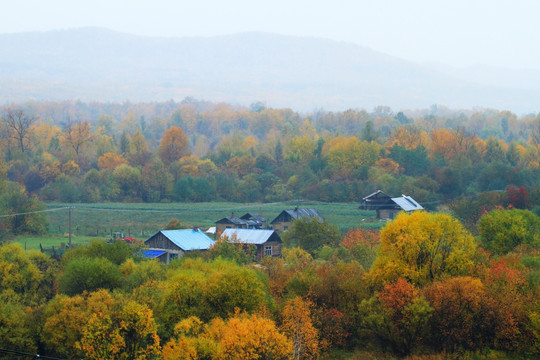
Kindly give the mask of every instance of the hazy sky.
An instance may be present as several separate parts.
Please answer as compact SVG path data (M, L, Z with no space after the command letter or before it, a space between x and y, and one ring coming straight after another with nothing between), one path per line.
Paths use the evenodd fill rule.
M246 0L151 0L22 0L10 1L2 0L2 19L0 23L0 33L49 30L91 26L97 26L139 35L175 37L219 35L250 31L261 31L289 35L320 37L355 43L392 55L419 62L439 62L457 66L483 64L519 68L540 69L540 0L331 0L276 0L268 1Z

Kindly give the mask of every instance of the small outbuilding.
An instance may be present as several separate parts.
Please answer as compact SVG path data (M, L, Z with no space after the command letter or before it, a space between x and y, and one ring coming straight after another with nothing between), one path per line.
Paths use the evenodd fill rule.
M265 229L234 229L227 229L222 233L221 237L230 241L238 243L256 245L257 249L256 256L258 259L264 256L272 256L277 257L281 256L281 248L282 240L277 231Z
M419 210L424 210L424 208L410 196L403 195L399 197L392 198L381 190L377 190L377 191L363 198L360 207L363 210L375 210L377 214L377 218L381 220L394 219L400 211L404 211L408 213Z
M153 235L145 241L145 245L149 248L143 251L143 257L157 258L160 261L168 264L172 259L182 257L186 252L197 251L204 251L209 249L214 244L214 240L209 237L197 228L194 229L162 230Z
M270 223L273 229L278 232L282 232L288 229L293 221L302 217L313 218L320 222L320 223L324 222L324 218L316 209L312 208L300 208L296 208L291 210L284 210Z

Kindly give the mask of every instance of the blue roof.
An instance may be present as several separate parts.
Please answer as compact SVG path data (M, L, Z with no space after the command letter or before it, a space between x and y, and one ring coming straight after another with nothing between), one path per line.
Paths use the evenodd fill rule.
M150 259L156 258L166 253L166 251L158 250L143 250L142 253L142 257L147 258L152 258Z
M205 234L199 229L181 229L179 230L164 230L160 231L161 233L176 245L185 251L196 250L207 250L214 244L214 240L213 240Z

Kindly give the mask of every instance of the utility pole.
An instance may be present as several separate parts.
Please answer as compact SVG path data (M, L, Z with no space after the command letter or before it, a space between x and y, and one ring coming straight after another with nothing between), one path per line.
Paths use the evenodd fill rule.
M71 225L72 223L71 218L72 208L74 207L69 207L68 224L68 228L69 244L69 248L71 248L72 233L72 229Z

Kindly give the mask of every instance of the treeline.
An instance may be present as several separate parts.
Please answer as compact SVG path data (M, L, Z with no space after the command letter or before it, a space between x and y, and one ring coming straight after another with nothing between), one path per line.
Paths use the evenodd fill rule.
M476 225L478 234L475 239L455 218L445 214L420 212L400 215L380 231L352 229L343 237L333 225L304 218L296 221L284 235L283 258L266 257L255 267L251 261L252 252L241 244L220 241L207 252L182 258L168 265L140 257L140 247L119 241L111 244L96 240L89 245L72 248L59 260L37 252L26 252L17 244L5 244L0 247L0 348L70 359L239 359L398 358L423 359L472 358L537 358L540 353L540 263L539 258L540 218L528 210L496 209L484 215Z
M439 107L406 115L402 112L395 114L388 107L377 107L371 112L356 110L300 114L288 109L269 109L258 103L248 108L220 103L214 104L187 99L181 103L123 104L87 104L76 102L52 103L28 103L20 106L12 105L3 109L0 136L0 146L6 179L43 201L78 202L128 201L133 202L208 201L262 202L281 201L300 198L323 201L357 201L379 188L392 195L408 194L429 208L456 198L494 190L508 190L509 186L523 187L529 195L528 207L538 203L540 171L540 115L517 116L507 111L455 112Z

